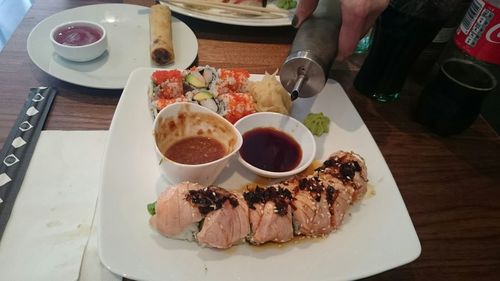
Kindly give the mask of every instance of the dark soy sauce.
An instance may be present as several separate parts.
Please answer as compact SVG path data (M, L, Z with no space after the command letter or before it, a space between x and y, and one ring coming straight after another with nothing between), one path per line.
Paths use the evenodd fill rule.
M298 166L302 158L302 149L295 139L289 135L274 128L257 128L247 132L243 136L243 144L239 152L241 156L245 161L254 166L263 170L275 172L282 172L289 171Z

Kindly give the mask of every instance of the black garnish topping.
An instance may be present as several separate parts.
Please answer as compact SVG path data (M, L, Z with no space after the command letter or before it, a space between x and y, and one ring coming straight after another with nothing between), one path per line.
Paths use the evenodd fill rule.
M270 201L274 202L275 206L276 213L281 216L285 216L288 212L288 206L291 205L293 209L292 200L293 197L291 192L287 189L280 186L277 187L273 186L266 188L262 188L258 186L253 190L244 192L243 196L247 203L250 209L255 209L254 204L264 204Z
M332 205L338 195L338 192L333 186L329 185L326 189L326 191L327 201L329 205Z
M197 206L201 214L205 215L213 211L220 209L223 205L225 201L229 201L229 202L233 208L237 207L239 204L237 199L235 195L226 190L219 187L214 186L210 186L205 188L197 190L190 190L186 196L186 200Z
M361 167L357 161L352 161L352 163L355 167L355 169L357 172L361 172L362 168Z
M230 203L233 208L237 207L239 204L238 200L234 197L230 197L229 200Z
M323 166L326 167L331 167L335 165L335 161L333 159L329 159L325 161L324 160Z
M299 181L299 189L302 190L309 191L314 200L318 202L321 200L321 195L325 189L320 180L319 177L314 177L312 178L304 178Z
M315 169L315 172L320 173L326 173L332 176L341 180L345 183L352 183L356 172L360 172L362 170L360 164L356 161L351 160L347 155L339 158L335 157L330 158L324 162L322 166Z
M356 161L350 161L352 162L342 163L340 166L340 173L343 178L346 179L352 180L354 178L355 174L355 172L357 172L361 171L361 169L359 165Z
M308 182L307 178L303 178L299 180L299 185L298 185L301 190L305 190L303 189L307 188L308 184Z

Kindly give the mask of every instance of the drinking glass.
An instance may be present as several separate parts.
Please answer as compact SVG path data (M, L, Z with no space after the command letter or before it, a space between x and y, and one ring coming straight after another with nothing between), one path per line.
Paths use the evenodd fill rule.
M367 53L369 49L371 44L371 40L372 36L371 37L372 30L370 29L366 35L362 38L360 40L357 45L355 50L354 53L361 54Z
M482 103L484 99L497 85L497 81L492 73L486 68L472 61L454 58L452 58L443 62L437 75L424 89L421 94L416 111L416 117L417 121L425 126L431 131L442 136L447 136L460 133L469 127L477 118L480 112Z
M370 50L359 72L354 81L354 87L361 93L381 102L387 102L397 100L406 78L418 56L437 34L453 10L453 4L459 0L432 1L428 0L392 0L387 8L377 19L372 35L373 39Z

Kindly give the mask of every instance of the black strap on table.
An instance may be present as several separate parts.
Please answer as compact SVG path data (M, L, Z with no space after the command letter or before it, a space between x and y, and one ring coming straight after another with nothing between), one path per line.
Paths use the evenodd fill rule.
M18 193L21 187L25 174L27 170L38 139L57 91L53 88L47 87L39 87L37 88L31 88L27 98L16 121L9 134L0 153L0 239L1 239L7 224Z

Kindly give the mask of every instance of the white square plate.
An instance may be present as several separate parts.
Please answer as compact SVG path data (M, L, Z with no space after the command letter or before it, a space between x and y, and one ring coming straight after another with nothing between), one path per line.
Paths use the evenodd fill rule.
M322 93L312 98L294 101L292 115L300 121L310 112L322 112L331 118L330 132L317 139L317 159L324 160L330 154L340 149L359 153L366 161L370 183L376 193L351 208L340 230L323 239L305 239L286 244L280 247L239 245L224 251L198 247L197 243L168 239L149 227L146 205L156 200L157 196L168 185L160 176L152 134L152 117L149 110L147 92L153 68L141 68L132 73L123 92L111 125L108 146L105 159L99 203L99 252L102 263L111 271L122 276L138 280L285 280L289 281L318 280L340 280L360 278L379 273L410 262L419 256L421 248L418 238L397 186L385 161L370 133L340 85L335 81L329 80ZM227 188L239 188L245 184L255 181L256 177L247 171L234 157L215 184ZM260 79L261 75L252 75L251 79Z

